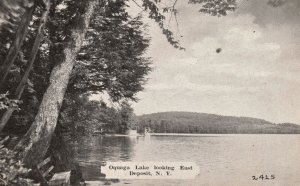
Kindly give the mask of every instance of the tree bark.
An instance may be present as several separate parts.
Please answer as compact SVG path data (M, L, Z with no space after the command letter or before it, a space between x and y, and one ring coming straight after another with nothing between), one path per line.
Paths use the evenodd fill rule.
M0 90L2 89L6 78L20 50L24 40L26 36L30 21L31 21L32 17L34 11L36 6L34 5L32 5L32 6L26 9L21 19L20 25L18 27L15 38L13 42L3 63L1 64L0 69Z
M46 6L42 14L40 22L35 39L31 52L28 62L28 64L24 74L20 82L17 87L14 95L14 99L20 99L24 90L31 71L33 67L38 50L43 37L43 33L46 22L48 17L50 6L50 0L49 0L45 2L46 4ZM1 132L7 123L15 109L11 107L7 109L2 116L0 122L0 132Z
M65 48L63 52L64 58L61 62L56 65L53 69L50 76L50 83L44 95L37 114L33 123L28 131L15 148L19 152L17 157L24 161L23 162L29 166L35 165L42 160L46 153L48 148L57 123L57 120L64 96L72 70L76 60L76 56L80 49L84 39L86 31L89 25L90 19L93 13L98 2L98 0L81 0L85 4L85 9L82 14L78 13L79 14L74 26L71 32L71 40L67 43Z

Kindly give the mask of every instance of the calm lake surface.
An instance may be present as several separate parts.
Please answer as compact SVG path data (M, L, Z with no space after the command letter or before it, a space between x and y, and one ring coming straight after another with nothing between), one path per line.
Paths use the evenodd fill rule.
M300 186L300 135L253 135L243 134L235 135L215 135L182 136L162 136L140 137L92 136L80 141L76 148L77 153L76 158L82 168L84 177L90 185L157 185L163 186L172 185L205 185L209 186L230 185L234 186L261 185L296 186ZM116 161L145 162L149 161L168 162L177 161L184 162L195 162L200 168L199 175L190 180L122 180L113 182L109 181L100 181L100 163L103 161ZM275 180L252 180L252 176L260 176L261 174L268 175L275 175Z

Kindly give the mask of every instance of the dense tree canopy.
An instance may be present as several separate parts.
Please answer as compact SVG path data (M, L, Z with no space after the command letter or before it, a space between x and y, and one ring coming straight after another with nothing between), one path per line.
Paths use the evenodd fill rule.
M146 78L144 77L150 72L150 59L143 57L143 55L149 45L149 38L145 37L145 30L140 16L131 19L125 9L125 2L116 2L118 3L109 2L108 7L105 12L97 11L95 14L90 25L90 28L87 34L86 42L78 56L78 62L75 67L72 80L70 86L70 91L75 92L86 92L87 90L92 92L107 91L112 99L116 101L125 98L135 100L134 94L142 90L142 86L145 82Z

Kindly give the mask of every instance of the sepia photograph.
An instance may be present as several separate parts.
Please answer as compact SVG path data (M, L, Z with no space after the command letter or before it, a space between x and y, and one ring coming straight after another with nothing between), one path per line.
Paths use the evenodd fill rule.
M0 0L0 186L124 186L300 186L300 0Z

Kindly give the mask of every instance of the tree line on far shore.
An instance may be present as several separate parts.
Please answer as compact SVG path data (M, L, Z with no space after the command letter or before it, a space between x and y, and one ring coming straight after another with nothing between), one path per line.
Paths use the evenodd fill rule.
M300 125L288 123L276 124L260 119L245 117L222 116L218 115L210 114L197 113L185 112L164 112L160 113L149 114L140 116L136 118L139 128L139 132L143 132L145 127L150 127L152 132L157 133L178 133L209 134L236 134L241 133L264 134L300 134Z

